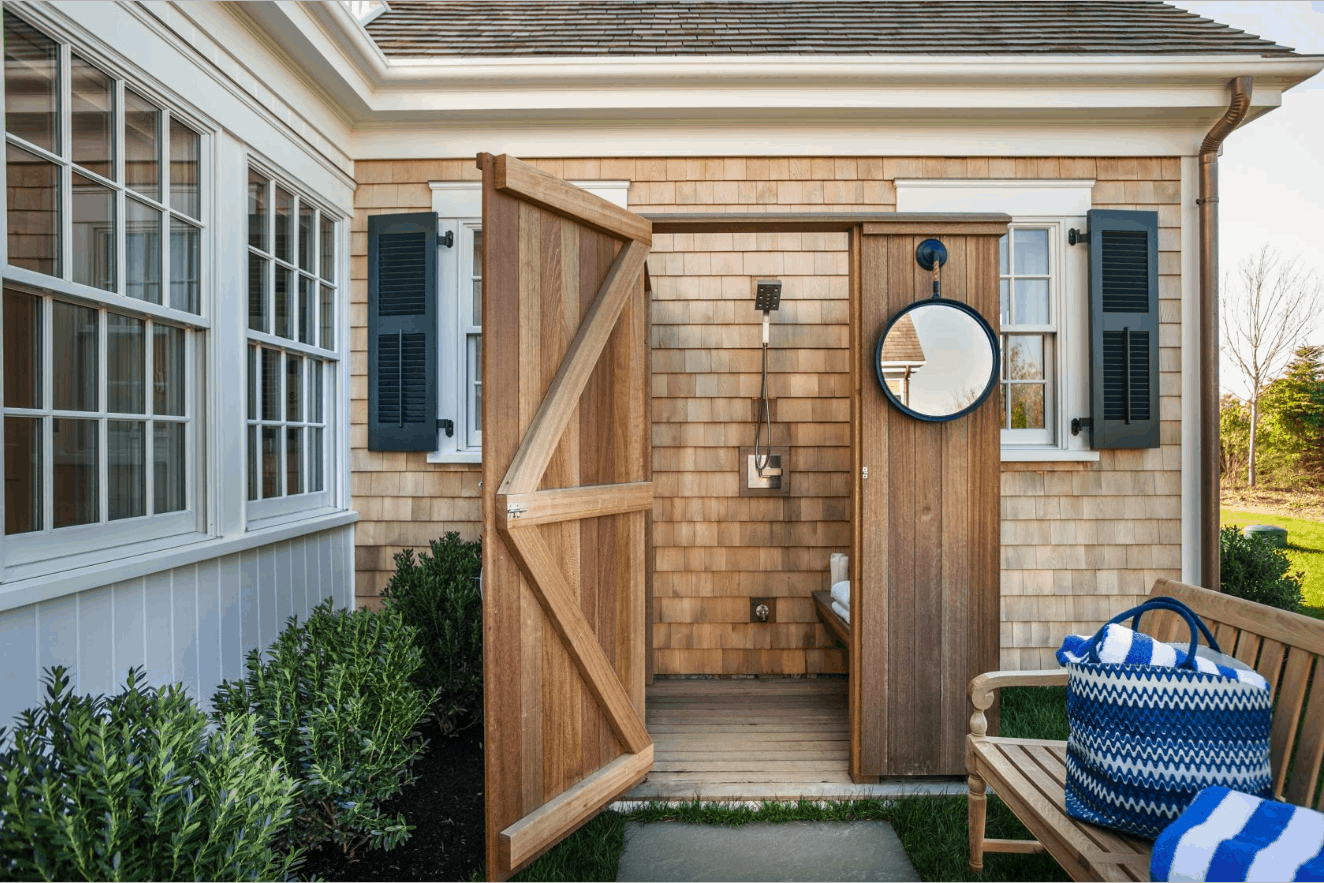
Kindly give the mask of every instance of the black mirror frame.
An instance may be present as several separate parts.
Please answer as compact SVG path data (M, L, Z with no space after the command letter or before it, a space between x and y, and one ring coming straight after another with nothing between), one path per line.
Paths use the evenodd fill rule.
M979 408L991 394L1000 380L1000 349L997 336L988 322L976 309L961 301L939 297L931 297L911 303L892 316L878 337L873 357L873 364L875 376L883 392L892 405L908 416L927 422L947 422L966 416ZM932 416L920 413L901 403L885 382L881 365L881 355L885 339L894 325L908 313L922 306L947 306L967 313L984 332L989 342L993 356L991 372L984 389L975 401L960 411L949 415Z

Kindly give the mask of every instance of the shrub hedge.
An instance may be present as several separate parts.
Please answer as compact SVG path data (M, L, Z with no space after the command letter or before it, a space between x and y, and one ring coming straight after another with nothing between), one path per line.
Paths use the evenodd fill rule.
M1225 526L1220 531L1220 568L1222 589L1225 593L1293 612L1299 612L1303 603L1302 584L1304 573L1289 573L1291 565L1287 555L1260 536L1245 537L1238 526Z

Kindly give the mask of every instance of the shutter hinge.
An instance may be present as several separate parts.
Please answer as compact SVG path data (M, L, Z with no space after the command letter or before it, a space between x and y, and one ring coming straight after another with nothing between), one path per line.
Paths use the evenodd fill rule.
M1088 230L1082 231L1075 228L1070 228L1068 232L1068 243L1073 246L1077 244L1088 244L1089 234Z
M437 423L437 430L444 431L447 438L453 437L454 433L454 424L453 420L446 418L438 418Z
M509 520L517 520L523 514L527 512L527 508L514 504L509 504L506 510L506 513Z
M448 230L443 234L438 233L438 244L448 247L454 247L454 238L453 231Z
M1072 418L1070 426L1072 435L1075 436L1079 435L1083 428L1092 428L1092 418Z

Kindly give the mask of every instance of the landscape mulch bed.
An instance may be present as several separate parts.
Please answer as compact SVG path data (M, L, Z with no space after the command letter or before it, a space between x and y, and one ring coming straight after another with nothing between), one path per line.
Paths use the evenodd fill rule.
M430 743L412 769L419 779L383 806L389 814L401 813L414 829L407 840L388 852L362 848L351 858L329 843L309 853L299 875L306 880L316 876L329 881L357 880L374 881L471 880L481 871L484 859L484 776L481 726L472 726L454 736L443 735L431 723L423 732Z

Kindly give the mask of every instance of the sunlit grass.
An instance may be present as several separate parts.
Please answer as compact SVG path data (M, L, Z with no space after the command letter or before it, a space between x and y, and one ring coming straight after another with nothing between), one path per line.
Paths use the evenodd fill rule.
M1304 572L1303 591L1306 605L1324 612L1324 522L1277 514L1255 513L1221 509L1220 516L1222 526L1235 525L1242 527L1253 524L1272 524L1288 530L1288 546L1286 552L1294 570Z

